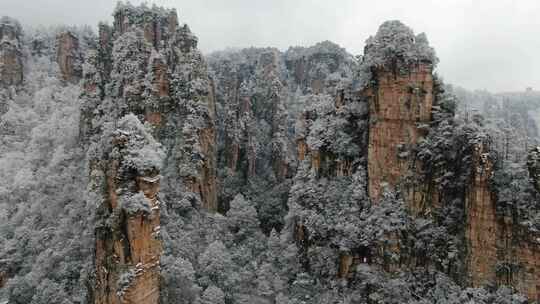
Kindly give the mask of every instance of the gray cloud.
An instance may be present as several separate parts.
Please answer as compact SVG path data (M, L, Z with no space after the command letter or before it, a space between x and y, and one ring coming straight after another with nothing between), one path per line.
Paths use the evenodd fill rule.
M524 90L528 85L540 89L540 65L540 36L538 32L540 25L540 2L536 0L409 0L405 1L375 0L366 1L360 0L323 1L319 0L276 0L272 1L254 0L158 0L149 2L163 6L177 8L179 15L179 20L188 24L199 37L201 50L207 52L227 47L272 46L284 49L292 45L310 45L323 40L331 40L341 45L354 54L361 54L366 38L375 33L379 25L385 20L398 19L409 25L417 32L426 32L441 61L437 71L447 82L473 89L486 89L494 91ZM49 24L81 24L96 25L98 21L111 21L111 14L117 2L113 0L0 0L0 14L17 18L23 23L32 25ZM134 5L143 1L133 0Z

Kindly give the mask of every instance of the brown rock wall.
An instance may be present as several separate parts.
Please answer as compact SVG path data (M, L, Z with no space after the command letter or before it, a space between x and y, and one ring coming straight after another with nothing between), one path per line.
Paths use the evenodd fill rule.
M495 205L489 186L489 181L493 172L493 165L488 157L487 147L481 144L474 147L473 158L473 175L471 184L468 188L465 198L465 205L467 217L467 223L465 232L465 236L469 246L468 261L468 270L472 286L478 287L487 282L494 280L497 261L497 241L500 234L499 227L497 222Z
M379 198L384 184L396 187L405 176L408 170L413 164L409 157L408 152L421 136L425 135L423 130L419 128L419 124L431 122L431 109L433 105L433 82L432 69L430 65L421 64L415 67L406 75L399 75L388 71L380 70L376 72L377 86L363 92L369 97L370 111L369 141L368 154L368 173L369 179L368 192L370 197L376 202ZM414 193L408 203L413 204Z
M473 154L473 165L474 169L472 181L466 194L466 202L467 222L465 236L468 243L468 256L467 267L471 285L477 287L489 282L512 286L532 300L540 300L540 239L540 234L525 231L509 217L497 215L494 194L490 188L490 179L493 173L493 163L490 157L488 146L480 144L475 147Z
M82 75L82 56L80 52L79 45L79 41L77 37L70 32L62 32L57 37L57 54L56 56L62 78L66 81L73 83L77 83L81 79Z
M217 211L217 200L216 177L215 173L216 165L216 147L215 138L216 138L214 125L203 129L200 135L201 145L202 150L205 157L202 168L200 186L199 192L201 196L205 209L212 211Z
M114 223L112 229L103 228L96 231L96 282L94 290L94 304L112 304L131 303L154 304L159 303L159 282L160 274L159 261L162 249L160 238L160 221L159 202L156 195L159 189L159 182L157 177L137 177L138 190L143 192L150 206L150 212L141 211L134 213L128 212L118 205L117 185L107 176L108 199L111 212L110 218ZM108 174L118 174L113 165Z

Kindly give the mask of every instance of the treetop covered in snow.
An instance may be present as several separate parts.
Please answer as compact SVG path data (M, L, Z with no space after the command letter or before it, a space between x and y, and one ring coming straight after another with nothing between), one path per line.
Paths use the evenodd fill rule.
M127 155L125 157L125 161L127 166L137 169L138 172L143 173L159 170L161 168L163 160L165 156L160 145L146 129L136 116L132 114L128 114L118 121L118 128L116 132L117 138L126 140Z
M149 8L145 2L137 6L132 4L128 1L124 3L123 1L118 1L112 16L116 16L119 14L123 14L131 17L130 20L134 21L138 20L143 21L153 20L153 18L158 17L166 17L173 14L176 16L177 14L176 9L172 8L172 9L165 8L154 4Z
M409 66L421 63L428 63L434 66L438 63L438 59L433 48L429 44L428 40L425 34L421 33L415 36L413 30L398 20L384 22L379 28L376 34L367 39L364 51L363 65L372 68L391 68L396 67L400 69L405 68L406 70Z
M285 57L289 60L296 59L303 57L309 57L318 54L337 54L342 57L351 59L354 57L346 51L346 49L331 41L327 40L316 43L315 45L308 47L299 46L293 47L289 47L285 53Z

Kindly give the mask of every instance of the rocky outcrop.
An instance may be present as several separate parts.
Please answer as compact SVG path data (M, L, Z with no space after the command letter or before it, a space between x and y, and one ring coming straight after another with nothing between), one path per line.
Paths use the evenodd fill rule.
M96 242L95 255L95 286L92 292L95 304L137 303L154 304L159 303L160 274L159 261L162 249L160 238L159 168L163 154L158 145L134 115L128 115L119 121L119 129L102 141L106 146L100 159L91 160L91 189L101 201L98 214L99 221L95 231Z
M206 70L206 63L197 48L197 39L186 25L178 26L175 11L162 8L119 4L114 14L115 19L112 27L101 23L97 48L87 52L83 74L84 102L82 106L80 125L81 143L89 149L92 190L95 196L101 201L96 230L96 277L92 291L94 303L104 304L129 303L159 303L160 279L159 261L162 248L160 237L160 201L170 202L173 209L176 203L187 197L209 212L217 211L216 182L216 150L214 88ZM67 35L64 45L72 46L76 43ZM117 130L111 132L111 126L116 126ZM69 55L66 60L69 71Z
M21 39L22 32L20 24L15 20L9 17L1 17L0 20L0 87L5 87L20 85L23 81L23 58L20 39Z
M532 300L540 301L540 287L538 283L540 280L538 260L540 260L540 241L539 243L540 234L535 233L525 236L518 237L507 229L513 227L507 227L502 230L503 237L498 240L498 252L499 259L495 267L495 276L491 280L498 283L514 287L516 290L525 295Z
M61 33L57 35L57 51L56 56L57 60L60 70L62 79L69 82L73 83L77 83L81 79L82 75L82 57L79 46L79 39L72 33L68 31Z
M416 174L414 152L419 140L427 134L434 104L434 84L433 69L438 61L424 34L414 35L413 31L399 21L388 21L382 24L375 36L369 38L364 51L365 55L360 70L360 80L365 82L361 94L369 99L369 125L368 164L368 194L373 202L379 201L384 186L402 191L406 202L413 213L419 213L418 201L416 191L407 185L410 175Z

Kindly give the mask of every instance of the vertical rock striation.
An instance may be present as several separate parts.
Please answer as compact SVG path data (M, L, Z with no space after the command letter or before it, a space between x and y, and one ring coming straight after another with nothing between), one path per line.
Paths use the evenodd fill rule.
M492 177L495 171L500 169L495 166L494 151L490 150L488 142L475 145L472 157L473 174L466 193L466 206L467 224L465 234L468 244L468 251L467 268L471 286L477 287L489 283L493 283L511 286L532 300L539 300L540 284L540 234L522 224L515 215L505 213L498 210L498 193L492 181ZM538 150L534 149L529 154L528 163L532 186L537 187L536 163Z
M530 151L527 158L527 163L530 179L530 181L534 187L539 193L540 191L540 147L536 147Z
M376 86L370 89L370 121L368 158L369 196L376 201L381 196L381 187L385 184L395 187L400 183L402 178L406 176L409 169L414 166L411 151L417 143L419 138L426 135L426 129L431 119L431 110L433 103L433 85L432 66L428 63L410 67L409 73L402 75L383 69L375 71ZM413 196L408 201L412 203Z
M479 143L473 147L472 164L472 176L465 195L465 208L467 216L466 223L465 237L468 242L468 270L472 285L476 287L486 283L495 278L495 270L497 262L497 239L500 237L499 224L497 220L495 203L490 187L490 182L493 172L493 162L490 156L488 143Z
M369 98L370 115L368 157L368 175L369 179L368 192L371 199L376 202L380 198L382 187L387 185L393 188L404 182L409 170L415 166L414 162L413 151L419 139L427 134L427 129L431 120L431 113L434 102L434 93L433 68L437 61L433 50L428 44L423 34L415 36L411 30L397 21L389 21L382 24L375 37L369 39L365 48L364 69L371 73L368 85L364 90L362 94ZM406 199L408 204L414 208L414 189Z

